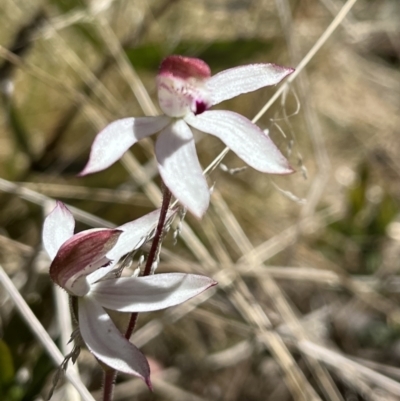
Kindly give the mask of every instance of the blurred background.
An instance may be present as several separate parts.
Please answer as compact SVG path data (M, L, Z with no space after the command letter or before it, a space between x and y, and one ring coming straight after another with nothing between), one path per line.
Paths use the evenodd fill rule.
M243 167L243 162L230 152L207 179L214 188L211 207L201 222L187 214L183 224L177 222L165 240L158 272L179 271L212 275L219 283L217 290L184 305L161 312L140 315L138 328L132 338L150 360L154 390L151 394L142 382L120 374L114 400L275 400L327 400L343 401L400 399L400 277L400 202L399 166L400 141L400 2L396 0L358 0L348 14L340 14L344 0L154 0L0 0L0 264L63 353L72 328L61 323L68 314L48 276L49 261L41 248L41 230L44 218L58 198L73 208L78 230L123 224L160 206L159 178L153 156L153 138L136 145L124 159L106 171L83 178L75 177L86 163L92 141L99 130L116 118L157 114L155 78L160 61L170 53L204 58L214 73L240 64L267 62L296 67L339 14L340 24L303 70L258 120L297 171L292 176L268 176ZM0 400L5 401L46 400L56 368L16 309L5 288L0 285ZM236 98L217 106L240 113L252 120L280 87L270 87ZM81 379L98 400L101 396L101 370L92 355L83 349L78 363ZM197 151L204 168L225 148L216 138L197 133ZM52 400L80 400L64 378L57 387ZM182 225L176 245L172 234Z

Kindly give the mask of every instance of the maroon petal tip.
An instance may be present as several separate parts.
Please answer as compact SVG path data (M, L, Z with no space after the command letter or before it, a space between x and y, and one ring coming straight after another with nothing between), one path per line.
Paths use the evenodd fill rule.
M153 390L153 386L150 379L150 375L149 377L145 378L144 379L145 382L149 389L149 390L153 392L154 388Z

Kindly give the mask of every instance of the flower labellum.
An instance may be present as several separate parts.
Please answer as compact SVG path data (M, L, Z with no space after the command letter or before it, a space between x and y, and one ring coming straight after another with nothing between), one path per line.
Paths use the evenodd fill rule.
M159 132L155 147L156 157L161 178L172 193L185 207L200 219L208 208L210 196L208 185L198 159L191 127L217 137L248 165L261 172L273 174L289 174L294 171L285 158L266 133L246 118L234 112L220 110L210 111L211 107L225 100L268 86L277 84L295 70L271 64L252 64L229 69L212 76L208 65L201 59L172 55L162 61L157 78L158 96L160 107L165 114L161 116L149 117L126 118L115 121L104 128L96 137L92 147L88 163L80 175L85 175L106 169L118 160L133 145L141 139Z
M116 245L118 238L123 232L119 230L105 229L93 229L73 236L62 245L59 250L50 267L50 278L57 284L71 293L71 295L82 296L89 292L89 285L85 279L89 274L102 267L106 267L112 261L106 257L107 253Z
M170 117L183 117L191 112L196 115L203 112L211 106L211 96L205 84L207 79L211 76L211 71L208 65L203 61L199 59L177 56L170 56L164 60L161 64L157 78L158 97L160 106L163 112Z

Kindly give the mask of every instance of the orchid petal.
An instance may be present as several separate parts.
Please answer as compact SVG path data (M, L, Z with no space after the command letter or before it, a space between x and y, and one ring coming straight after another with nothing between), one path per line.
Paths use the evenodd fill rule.
M64 204L58 201L55 208L53 210L45 219L43 227L42 239L44 247L50 258L52 261L54 259L59 249L63 243L73 236L75 224L75 221L72 214Z
M213 76L208 80L206 85L211 93L213 106L223 101L237 96L241 94L251 92L266 86L274 85L278 83L288 75L292 73L295 69L283 67L273 64L251 64L225 70Z
M114 121L103 129L96 137L91 149L89 160L83 171L79 175L81 176L97 172L106 169L122 157L125 152L136 142L165 128L170 121L171 118L164 116L150 117L127 118Z
M176 198L191 212L200 219L208 207L210 194L206 180L203 175L202 170L196 152L194 139L191 130L183 120L177 120L162 131L158 138L155 146L156 156L160 174L165 184Z
M105 276L115 268L115 266L122 257L128 253L140 248L144 243L152 238L153 230L156 228L160 214L160 210L158 209L133 221L127 223L116 228L122 232L115 246L107 253L106 257L112 261L109 265L95 271L86 278L89 284L96 282ZM167 219L171 218L176 212L176 210L168 210L167 215Z
M229 111L208 111L196 116L192 115L186 116L185 121L193 127L201 131L214 135L220 139L235 153L245 162L250 166L259 171L274 174L288 174L294 172L286 159L268 136L258 127L246 118L236 113Z
M133 221L127 223L118 227L118 230L122 230L122 233L113 249L106 255L110 258L113 259L119 258L128 253L136 249L138 249L149 236L151 231L157 226L160 214L160 210L158 209L143 216Z
M144 380L150 388L150 369L147 360L140 350L127 340L117 328L105 310L95 301L89 297L83 297L79 299L79 327L81 335L91 353L102 362L114 369L118 371L136 376Z
M98 269L87 277L89 284L96 282L105 276L115 268L115 266L122 256L139 248L149 237L153 228L157 225L160 214L160 210L156 210L142 217L118 227L118 230L122 231L115 246L107 253L106 257L114 262L101 269ZM166 218L168 218L172 215L173 211L169 211Z
M50 276L52 280L73 295L82 296L89 292L89 287L86 278L89 274L103 266L108 265L110 262L106 255L116 243L122 231L115 229L94 229L87 230L75 235L68 240L61 246L50 267Z
M90 295L105 308L122 312L148 312L163 309L180 304L199 294L212 286L218 284L213 280L205 276L191 274L177 273L167 273L143 277L127 277L116 279L101 281L92 285Z

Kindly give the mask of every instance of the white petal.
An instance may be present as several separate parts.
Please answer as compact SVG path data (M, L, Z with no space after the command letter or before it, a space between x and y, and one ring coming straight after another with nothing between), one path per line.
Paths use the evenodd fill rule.
M129 148L138 141L161 130L170 122L170 118L165 116L159 116L155 117L150 117L128 118L118 120L113 122L107 126L96 136L91 149L89 160L83 171L79 175L81 176L104 170L120 159Z
M79 300L79 327L82 337L90 351L102 362L114 369L118 371L140 377L150 386L150 371L148 363L145 357L140 350L127 340L117 328L103 308L94 300L89 297L81 297Z
M72 214L62 202L57 202L56 206L50 214L46 218L44 222L42 236L43 245L51 260L53 260L62 244L73 236L75 224L75 221Z
M156 156L160 174L165 184L176 198L192 213L200 219L208 208L210 195L207 183L202 173L202 170L196 152L194 139L191 130L183 120L177 120L162 131L158 138L155 146Z
M166 273L143 277L127 277L116 279L105 280L92 285L90 295L105 308L122 312L148 312L163 309L180 304L199 294L212 286L218 284L213 280L205 276L179 273Z
M189 115L184 120L193 127L201 131L214 135L220 139L235 153L245 162L253 168L262 172L274 174L288 174L294 172L286 159L268 136L258 127L246 118L236 113L228 111L207 111L197 116Z
M120 226L116 229L123 231L119 238L117 243L111 251L106 255L110 259L116 259L140 247L151 232L157 225L160 214L160 210L158 209L135 220Z
M211 92L212 102L213 105L217 104L223 101L237 96L243 93L251 92L266 86L275 85L288 75L292 73L295 69L278 66L273 64L251 64L226 70L219 73L209 79L206 85Z
M121 257L141 247L145 241L149 239L149 235L152 234L157 225L160 213L160 210L158 209L133 221L127 223L116 228L122 231L115 246L106 254L106 258L113 261L107 266L97 270L88 276L87 279L90 284L96 282L114 269ZM167 218L170 218L176 211L171 209L167 214Z
M99 280L114 270L119 261L119 259L113 259L107 266L99 268L86 277L86 281L90 287L91 284Z

